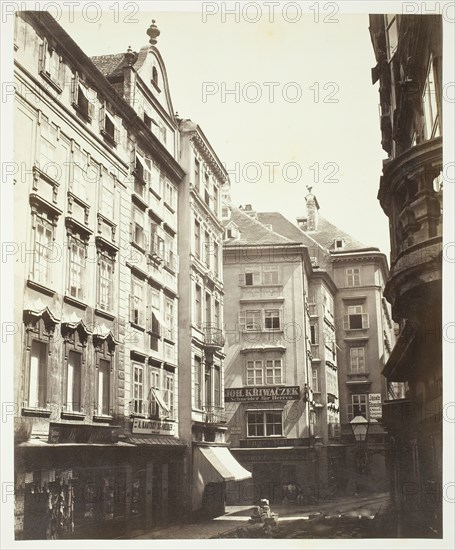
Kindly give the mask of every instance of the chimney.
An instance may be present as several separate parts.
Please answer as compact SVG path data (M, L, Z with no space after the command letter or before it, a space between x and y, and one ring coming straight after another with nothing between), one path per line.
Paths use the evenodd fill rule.
M307 216L306 217L307 221L306 226L307 224L307 231L316 231L318 226L318 217L319 205L317 200L315 196L311 192L311 188L312 187L308 188L309 192L305 197L306 203Z
M252 205L250 204L245 204L245 205L243 208L243 212L244 212L250 216L252 218L257 220L257 212L253 210Z

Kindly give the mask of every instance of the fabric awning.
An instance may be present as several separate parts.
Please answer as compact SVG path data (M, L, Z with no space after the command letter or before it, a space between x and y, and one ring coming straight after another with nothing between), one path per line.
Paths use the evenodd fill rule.
M134 445L155 446L167 446L180 447L185 448L186 444L180 440L172 436L161 436L149 437L130 437L126 438L126 442Z
M153 389L150 390L153 398L154 398L161 408L167 412L169 412L169 407L166 403L160 391L160 390L151 388Z
M252 474L242 466L235 458L227 447L221 446L209 446L205 447L197 447L197 452L201 454L204 460L215 473L216 481L241 481L252 477Z

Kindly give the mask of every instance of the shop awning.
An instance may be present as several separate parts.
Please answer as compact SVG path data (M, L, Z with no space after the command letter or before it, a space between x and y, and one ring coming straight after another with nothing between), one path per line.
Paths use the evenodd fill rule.
M130 437L126 438L126 442L135 445L160 446L186 447L186 444L180 440L172 436L164 436L160 435L155 437Z
M158 389L151 388L150 392L152 397L153 397L161 408L167 412L169 412L169 407L165 401L164 398L161 393Z
M216 474L217 480L232 481L241 481L252 477L252 473L242 467L232 454L228 448L223 446L209 446L205 447L197 447L197 452L202 455L203 459L214 472Z

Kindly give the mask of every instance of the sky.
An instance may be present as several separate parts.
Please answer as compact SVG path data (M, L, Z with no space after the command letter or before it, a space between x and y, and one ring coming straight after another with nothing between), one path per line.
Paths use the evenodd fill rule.
M190 118L199 124L230 174L232 203L236 206L250 204L258 211L279 211L292 221L305 213L305 196L309 185L318 200L323 216L368 246L376 246L389 255L388 221L377 200L382 161L387 155L381 148L378 103L378 86L371 83L371 68L376 64L368 30L368 14L335 14L336 3L324 4L326 11L303 13L291 9L294 3L272 7L265 2L249 3L260 7L248 12L242 11L242 4L231 14L224 12L225 3L141 3L141 11L136 11L134 2L123 4L127 11L117 11L117 3L105 3L104 11L74 12L73 21L65 11L59 15L59 23L89 56L123 52L130 46L136 51L148 43L147 29L154 18L161 33L157 44L166 65L174 110L183 118Z

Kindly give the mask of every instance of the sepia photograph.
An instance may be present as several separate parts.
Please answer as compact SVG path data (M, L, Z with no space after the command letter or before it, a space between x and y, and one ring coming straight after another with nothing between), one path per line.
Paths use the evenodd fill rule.
M100 547L180 547L323 548L454 548L454 382L453 368L454 324L454 52L455 2L200 1L196 2L36 2L2 2L1 323L2 548Z

